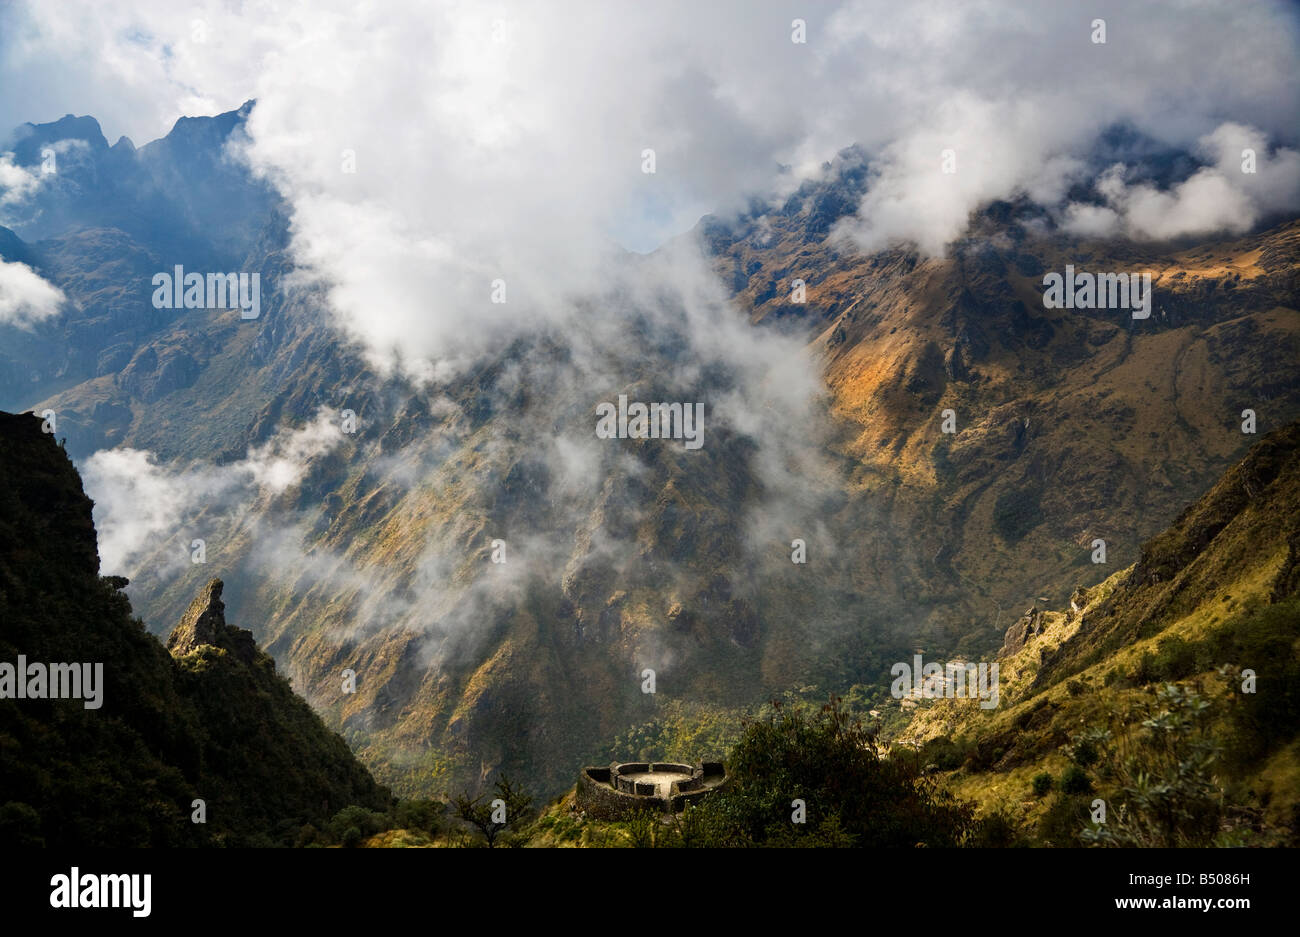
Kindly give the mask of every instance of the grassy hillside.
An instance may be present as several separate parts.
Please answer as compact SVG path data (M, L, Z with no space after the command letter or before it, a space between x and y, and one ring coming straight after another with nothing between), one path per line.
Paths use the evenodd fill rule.
M1293 844L1300 827L1300 580L1300 423L1262 437L1207 495L1186 509L1169 529L1143 544L1139 562L1092 589L1079 591L1071 611L1031 611L1008 631L1001 664L1002 705L990 713L956 699L921 703L922 710L896 744L920 745L922 757L944 772L952 791L1006 817L1026 836L1057 845L1078 845L1081 831L1106 843L1108 835L1139 845ZM1095 798L1106 800L1110 817L1106 825L1088 823L1088 809Z

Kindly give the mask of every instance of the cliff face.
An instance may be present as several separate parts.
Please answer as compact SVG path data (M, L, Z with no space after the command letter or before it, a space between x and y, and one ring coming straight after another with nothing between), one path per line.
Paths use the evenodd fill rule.
M100 577L92 508L72 463L34 416L0 413L0 665L16 665L103 664L95 709L84 698L48 699L29 682L25 699L9 690L0 701L0 844L61 846L262 845L292 841L301 825L320 824L349 804L385 810L391 799L275 671L272 660L257 648L249 631L226 625L219 579L204 587L164 648L132 614L121 577ZM204 800L206 823L193 822L194 800Z

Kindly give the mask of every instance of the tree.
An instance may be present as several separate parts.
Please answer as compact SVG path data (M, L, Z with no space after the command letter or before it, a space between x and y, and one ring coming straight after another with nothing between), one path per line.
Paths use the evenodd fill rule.
M799 707L785 708L775 702L773 714L765 720L749 723L729 762L729 788L706 798L682 820L685 845L730 846L956 846L975 829L973 806L956 800L919 766L915 753L883 756L874 734L850 713L839 698L834 697L811 716Z
M389 824L387 816L359 805L349 805L338 812L327 824L326 831L332 841L350 848L356 847L365 839L387 829Z
M444 808L444 804L433 799L414 798L399 802L394 811L394 820L397 828L416 830L435 835L441 827Z
M493 848L507 826L518 826L519 822L528 817L533 799L503 774L498 778L493 791L494 795L489 801L486 793L472 799L466 794L459 795L454 801L458 816L482 833L489 848Z

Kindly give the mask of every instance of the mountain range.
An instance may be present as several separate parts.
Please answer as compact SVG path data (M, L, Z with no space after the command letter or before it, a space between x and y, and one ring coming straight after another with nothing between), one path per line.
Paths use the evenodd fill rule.
M1264 435L1300 418L1299 219L1274 217L1247 235L1159 243L1067 236L1028 201L990 203L942 258L899 247L863 255L840 231L872 182L868 154L849 148L783 201L702 222L656 254L620 256L606 293L574 300L601 313L589 332L557 321L520 335L454 373L421 380L379 368L334 325L323 289L295 273L289 208L237 158L251 103L218 117L184 118L159 142L109 145L92 117L21 127L12 146L15 164L38 174L44 149L55 149L59 167L0 229L0 260L28 265L67 296L57 315L28 325L0 325L0 410L55 411L56 429L99 504L100 539L147 629L161 638L219 578L228 610L382 783L405 795L486 789L500 771L526 775L546 797L570 787L579 765L619 760L636 738L654 737L681 758L702 756L721 739L704 732L786 692L847 693L899 731L913 716L889 696L889 666L912 656L994 659L1027 606L1065 608L1078 589L1107 593L1118 569L1160 566L1145 549ZM700 344L709 329L685 294L642 286L697 255L717 277L716 317L731 316L759 341L810 362L818 387L787 389L778 359L752 370ZM709 423L701 450L649 439L594 444L595 408L618 399L703 402ZM263 286L261 317L242 321L238 309L154 309L152 277L180 265L197 272L259 271ZM1151 274L1154 304L1147 320L1117 309L1045 309L1043 277L1067 269ZM1046 671L1072 677L1146 634L1121 614L1119 624L1062 640ZM1118 128L1098 145L1136 155L1154 181L1184 178L1195 162ZM1283 550L1282 532L1261 529L1262 545ZM356 781L358 803L377 795Z

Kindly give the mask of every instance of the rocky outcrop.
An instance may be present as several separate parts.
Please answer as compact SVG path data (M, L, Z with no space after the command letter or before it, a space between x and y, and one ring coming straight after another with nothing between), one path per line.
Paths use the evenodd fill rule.
M1046 624L1044 612L1033 605L1023 616L1006 630L1003 647L999 653L999 657L1008 657L1021 649L1034 637L1038 636L1045 630Z
M221 599L224 583L219 579L212 579L199 593L167 640L166 647L173 657L182 657L206 645L227 650L246 663L252 664L261 656L251 631L227 625L224 616L224 604Z
M181 350L164 348L160 353L152 346L148 346L135 356L117 379L118 385L129 394L147 402L154 402L173 392L190 386L198 378L201 368L193 356Z

